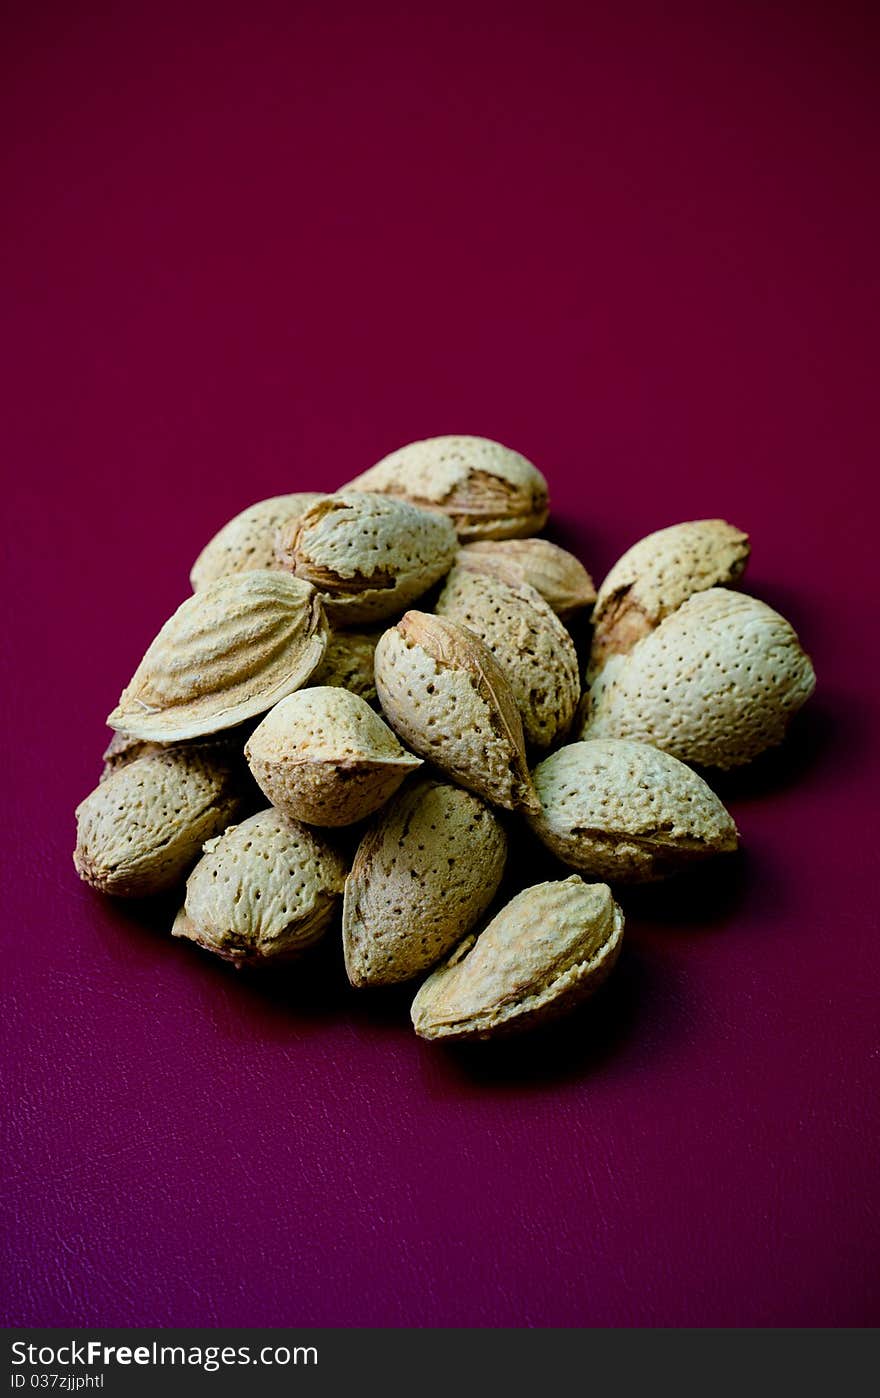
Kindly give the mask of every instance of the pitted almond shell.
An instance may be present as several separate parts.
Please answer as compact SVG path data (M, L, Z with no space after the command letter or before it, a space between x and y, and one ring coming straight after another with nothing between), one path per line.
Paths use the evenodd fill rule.
M533 778L542 809L528 820L535 833L560 860L584 874L616 883L646 882L672 874L705 857L735 850L738 840L735 824L715 793L693 770L669 755L645 744L614 739L577 742L560 748L535 768Z
M586 884L576 875L564 880L539 884L524 890L505 906L478 936L466 939L449 960L426 980L414 999L411 1015L416 1032L425 1039L477 1039L529 1028L572 1010L603 983L616 961L622 945L624 917L606 884Z
M440 436L413 442L391 453L342 489L383 493L412 501L416 504L439 509L449 516L461 540L519 538L538 532L545 524L549 508L546 478L524 456L494 441L478 436Z
M249 731L248 725L244 725L239 729L227 730L219 734L171 743L161 743L139 739L121 731L115 732L102 756L104 765L99 780L103 783L115 772L139 758L150 755L177 752L184 747L222 765L243 768L241 760L243 746Z
M571 636L550 607L535 589L525 584L509 584L498 578L456 566L452 569L436 605L436 613L466 628L484 643L507 678L518 707L526 742L538 748L546 748L568 731L575 714L580 694L579 662Z
M405 981L434 965L473 927L493 898L503 874L507 840L496 814L475 795L460 788L430 779L419 779L395 797L378 816L362 840L346 883L343 916L343 936L346 970L354 986L382 986Z
M310 679L309 684L344 688L356 694L374 706L378 703L374 678L374 652L381 630L367 632L339 631L331 633L323 661Z
M617 562L601 585L593 612L594 635L589 673L596 674L611 655L624 654L691 596L708 588L736 586L746 567L750 551L749 536L721 519L705 519L678 524L650 534L633 545Z
M346 867L341 855L317 832L273 809L261 811L206 844L204 854L188 878L185 902L174 923L173 935L192 940L205 949L238 965L266 963L295 957L321 937L330 924L343 891Z
M375 652L375 680L384 716L407 746L461 785L492 803L513 810L537 810L537 803L527 765L521 719L507 679L488 649L474 634L447 619L412 610L381 637Z
M228 766L199 749L182 747L137 757L107 777L77 808L77 842L73 860L81 879L103 892L124 897L141 897L165 892L179 885L199 855L205 841L220 833L238 814L243 804L241 786Z
M327 620L313 587L282 572L260 570L218 579L185 601L159 632L107 721L111 727L143 740L166 742L223 731L268 710L279 700L306 683L323 658L328 636Z
M322 498L321 493L309 492L276 496L255 503L227 522L209 542L198 556L191 571L190 580L194 591L198 591L220 577L260 569L273 569L278 566L275 553L276 536L280 528L291 525L313 504Z
M814 692L815 674L793 628L780 614L751 596L722 589L712 589L692 596L625 656L611 657L594 683L587 700L583 738L627 738L654 745L686 762L725 770L741 765L782 741L790 719Z
M367 817L384 805L409 774L423 765L421 759L404 750L391 730L364 700L344 689L324 686L307 688L293 694L272 709L251 736L244 751L253 777L273 805L292 817L314 826L333 827L348 825Z
M388 496L351 491L322 498L289 530L282 530L278 539L278 561L319 591L332 624L342 626L396 616L448 572L458 546L453 526L443 515Z
M479 541L464 545L456 556L456 565L461 568L493 576L514 587L525 584L535 589L561 620L565 621L596 601L596 590L588 572L573 554L546 539L540 538Z

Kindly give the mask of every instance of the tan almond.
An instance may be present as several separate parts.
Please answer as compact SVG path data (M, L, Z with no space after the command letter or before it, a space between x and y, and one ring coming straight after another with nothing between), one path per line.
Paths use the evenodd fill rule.
M427 779L418 780L395 797L376 819L361 842L345 885L343 935L346 970L354 986L382 986L407 980L434 965L473 927L493 898L503 875L507 839L497 816L476 795L452 785Z
M594 683L587 700L583 738L627 738L655 745L685 762L724 770L740 766L782 741L791 718L815 690L815 674L792 626L777 612L751 596L722 589L713 589L693 595L625 656L612 656Z
M186 900L174 923L173 935L185 938L237 965L269 963L295 957L325 934L337 909L344 886L346 867L341 855L317 832L271 808L257 813L209 843L187 881Z
M292 530L280 532L278 543L279 562L318 589L331 622L338 627L396 616L448 572L457 549L455 530L443 515L395 498L353 491L325 497L307 511Z
M455 566L450 573L436 605L436 613L468 629L486 645L507 678L519 710L526 742L538 748L546 748L568 731L575 714L580 694L579 662L571 636L550 607L535 589L525 584L510 584L498 578Z
M548 512L547 480L524 456L488 438L464 435L435 437L414 442L391 453L343 488L347 491L356 489L391 495L443 511L450 517L461 540L518 538L534 534L544 526Z
M535 833L560 860L586 875L616 883L644 882L672 874L707 856L734 850L737 846L737 832L733 820L708 784L682 762L646 744L616 740L574 742L557 750L535 768L533 778L542 809L528 820Z
M314 589L305 582L280 572L261 570L218 579L185 601L159 632L107 721L111 727L143 740L167 742L223 731L263 712L306 683L323 658L328 636L326 619Z
M416 1034L426 1039L481 1039L530 1028L569 1012L595 992L612 970L622 946L624 917L606 884L587 884L576 875L560 881L538 884L521 892L497 914L479 936L468 938L445 964L426 980L414 999L411 1015Z
M242 788L230 768L198 749L183 747L137 757L110 775L77 807L77 842L73 860L81 879L105 893L127 897L141 897L169 891L180 883L201 852L203 843L223 830L238 815L242 805Z
M308 492L276 496L255 503L227 522L201 551L192 568L190 579L193 590L198 591L220 577L261 569L275 569L278 565L275 551L276 537L279 529L293 525L309 507L322 498L320 493Z
M412 610L381 636L375 652L375 676L378 695L386 718L407 746L466 788L509 810L537 810L537 803L526 761L522 725L515 699L505 675L483 643L470 632L447 619Z
M514 587L525 584L535 589L561 620L566 621L596 601L596 590L588 572L573 554L544 538L477 541L463 546L456 557L456 566L475 572L491 575Z
M746 568L750 551L749 536L721 519L703 519L675 525L650 534L636 543L616 563L600 587L593 613L594 636L590 665L590 674L596 674L611 654L625 654L692 595L710 588L736 585Z
M252 776L271 803L288 815L313 826L336 827L351 824L369 816L387 802L408 775L423 765L421 759L404 750L391 730L364 700L343 688L322 686L306 688L288 697L270 711L251 736L244 751Z
M374 652L381 631L363 632L340 631L331 633L322 663L312 676L308 684L315 686L320 685L344 688L358 695L372 705L378 704L374 678Z

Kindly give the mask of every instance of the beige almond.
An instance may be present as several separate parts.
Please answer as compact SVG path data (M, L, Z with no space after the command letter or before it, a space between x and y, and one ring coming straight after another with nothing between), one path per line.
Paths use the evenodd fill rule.
M526 742L538 748L546 748L568 731L575 714L580 694L579 662L572 638L547 602L528 584L510 584L498 578L455 566L450 573L436 605L436 613L468 629L484 643L507 678L519 710Z
M340 854L317 832L273 809L261 811L206 844L204 854L188 878L185 903L175 919L173 935L185 938L237 965L270 963L295 957L325 934L337 909L344 887L346 865Z
M283 573L261 570L218 579L185 601L159 632L107 721L110 726L142 740L165 742L219 732L264 712L307 682L324 657L329 629L319 600L311 585Z
M735 824L715 793L695 772L678 760L645 744L616 740L578 742L560 748L537 766L532 774L542 810L528 820L534 832L557 857L583 874L617 883L644 882L672 874L705 857L735 850L738 840Z
M374 678L374 654L380 631L365 632L340 631L331 633L322 663L312 676L308 684L345 688L358 695L372 705L378 704Z
M412 610L381 636L375 652L375 676L378 695L387 720L408 746L462 786L509 810L537 810L537 803L527 765L521 719L509 683L491 653L475 635L447 619Z
M364 819L385 804L409 774L423 765L421 759L404 750L391 730L365 700L342 688L321 686L300 690L273 708L253 732L244 750L252 775L270 802L284 813L307 824L328 827L344 826Z
M544 526L548 512L547 480L527 458L495 441L477 436L440 436L414 442L396 450L345 486L344 490L361 490L388 494L443 511L451 519L461 540L518 538L534 534Z
M418 1036L431 1040L481 1039L534 1027L570 1011L595 992L612 970L622 946L624 917L606 884L587 884L576 875L560 881L539 884L522 891L497 914L479 936L468 938L442 967L435 971L419 989L412 1006L412 1021Z
M538 592L561 620L566 621L596 601L596 590L588 572L573 554L544 538L477 541L463 546L456 557L456 566L493 576L513 587L528 585Z
M749 595L713 588L690 597L626 655L611 657L589 691L582 734L586 738L626 738L655 745L685 762L724 770L740 766L783 740L789 721L815 691L815 674L792 626L770 607Z
M597 674L610 655L625 654L692 595L710 588L735 586L746 568L750 551L749 536L721 519L703 519L675 525L650 534L636 543L615 564L600 587L592 617L594 629L590 674Z
M273 569L278 566L275 551L276 536L280 528L291 526L312 505L322 498L321 493L310 492L282 495L263 500L252 505L227 522L202 550L192 568L190 579L193 590L198 591L220 577L261 569Z
M407 980L435 964L471 929L491 902L502 878L506 854L506 836L497 817L476 795L455 786L424 778L404 790L382 811L362 840L346 883L343 916L343 936L346 970L354 986L383 986Z
M182 747L137 757L107 777L77 808L77 841L73 859L81 879L105 893L127 897L141 897L165 892L177 887L200 854L204 842L221 832L239 813L242 806L242 787L229 767L196 748Z
M304 514L292 530L281 531L278 541L279 562L318 589L331 622L338 627L394 617L442 578L451 566L457 547L455 530L443 515L399 499L354 491L325 497Z

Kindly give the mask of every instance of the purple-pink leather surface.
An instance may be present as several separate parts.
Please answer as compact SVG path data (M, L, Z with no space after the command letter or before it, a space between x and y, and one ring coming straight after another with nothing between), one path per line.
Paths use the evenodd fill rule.
M17 1324L665 1325L866 1323L880 1319L876 708L877 36L868 4L327 4L15 6L5 8L2 64L4 600L4 1320ZM751 589L791 618L818 668L818 693L779 754L719 784L742 831L743 854L683 884L627 896L628 944L615 978L585 1012L541 1038L453 1051L419 1042L408 1027L408 996L356 994L345 986L337 949L286 975L242 976L167 936L170 908L149 915L94 895L73 874L74 807L98 779L106 716L158 626L186 594L193 556L229 515L269 493L334 487L408 439L462 430L498 438L528 454L549 476L557 532L599 577L643 533L682 519L721 514L752 533Z

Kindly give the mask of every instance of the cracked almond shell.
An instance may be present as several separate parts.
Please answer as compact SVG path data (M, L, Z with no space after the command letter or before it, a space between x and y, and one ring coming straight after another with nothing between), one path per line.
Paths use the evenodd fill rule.
M475 635L448 619L411 610L379 639L375 655L375 676L378 695L386 718L407 746L461 785L493 803L511 810L536 810L537 803L527 765L521 719L510 685L491 653Z
M203 855L188 878L184 905L174 921L173 935L195 941L200 947L238 965L267 963L296 957L320 938L327 929L338 906L344 885L346 866L341 856L319 833L271 808L257 813L206 844Z
M310 585L283 573L260 570L218 579L186 600L160 630L107 721L111 727L143 740L166 742L219 732L262 713L307 682L323 658L329 632L318 596Z
M242 805L241 787L229 767L200 749L183 747L137 757L106 777L77 808L77 842L73 860L81 879L105 893L128 897L141 897L168 891L180 883L201 852L204 842L221 832L238 815Z
M405 981L436 964L472 928L493 899L503 874L506 855L506 835L496 815L479 797L456 786L429 779L418 780L394 798L362 838L344 889L343 938L346 970L354 986L381 986Z
M443 515L388 496L351 491L324 497L305 514L292 529L279 533L278 561L317 589L333 625L344 626L396 616L448 572L457 549L455 530Z
M721 519L706 519L682 523L657 531L636 542L618 561L601 584L592 615L594 630L589 670L595 675L611 654L625 654L692 595L710 588L736 586L746 567L750 553L749 536Z
M577 874L564 880L542 883L526 889L508 902L476 938L467 938L446 963L427 978L414 999L411 1015L416 1033L422 1038L456 1040L487 1037L534 1027L572 1010L602 984L616 962L622 945L624 917L606 884L587 884Z
M691 597L626 655L610 658L587 695L583 738L627 738L651 744L688 763L724 770L740 766L782 741L791 716L809 699L815 687L815 672L790 623L768 606L749 595L715 588Z
M307 824L328 827L345 826L365 818L383 806L410 773L422 766L422 760L403 750L396 736L364 699L342 688L321 686L303 689L283 700L269 712L250 737L244 751L252 775L269 801L282 812Z
M456 566L492 576L514 587L525 584L535 589L561 620L565 621L596 601L596 590L588 572L573 554L544 538L477 541L463 546L456 557Z
M201 551L191 570L190 579L193 590L198 591L220 577L261 569L273 569L278 566L275 554L276 535L281 527L289 526L322 497L320 493L308 492L276 496L255 503L228 521Z
M509 584L499 578L478 573L457 566L452 569L437 602L436 613L468 629L486 645L507 678L519 710L526 742L538 748L546 748L567 732L574 717L580 695L579 662L572 638L546 601L527 584Z
M614 739L577 742L560 748L537 766L532 774L542 810L528 821L535 833L560 860L584 874L614 883L649 881L672 874L707 856L735 850L738 840L734 821L713 791L692 769L668 754L645 744Z
M461 540L518 538L534 534L544 526L548 512L547 481L534 465L520 454L492 440L477 436L437 436L413 442L395 451L349 483L344 489L376 492L407 499L416 504L441 510L450 518Z

